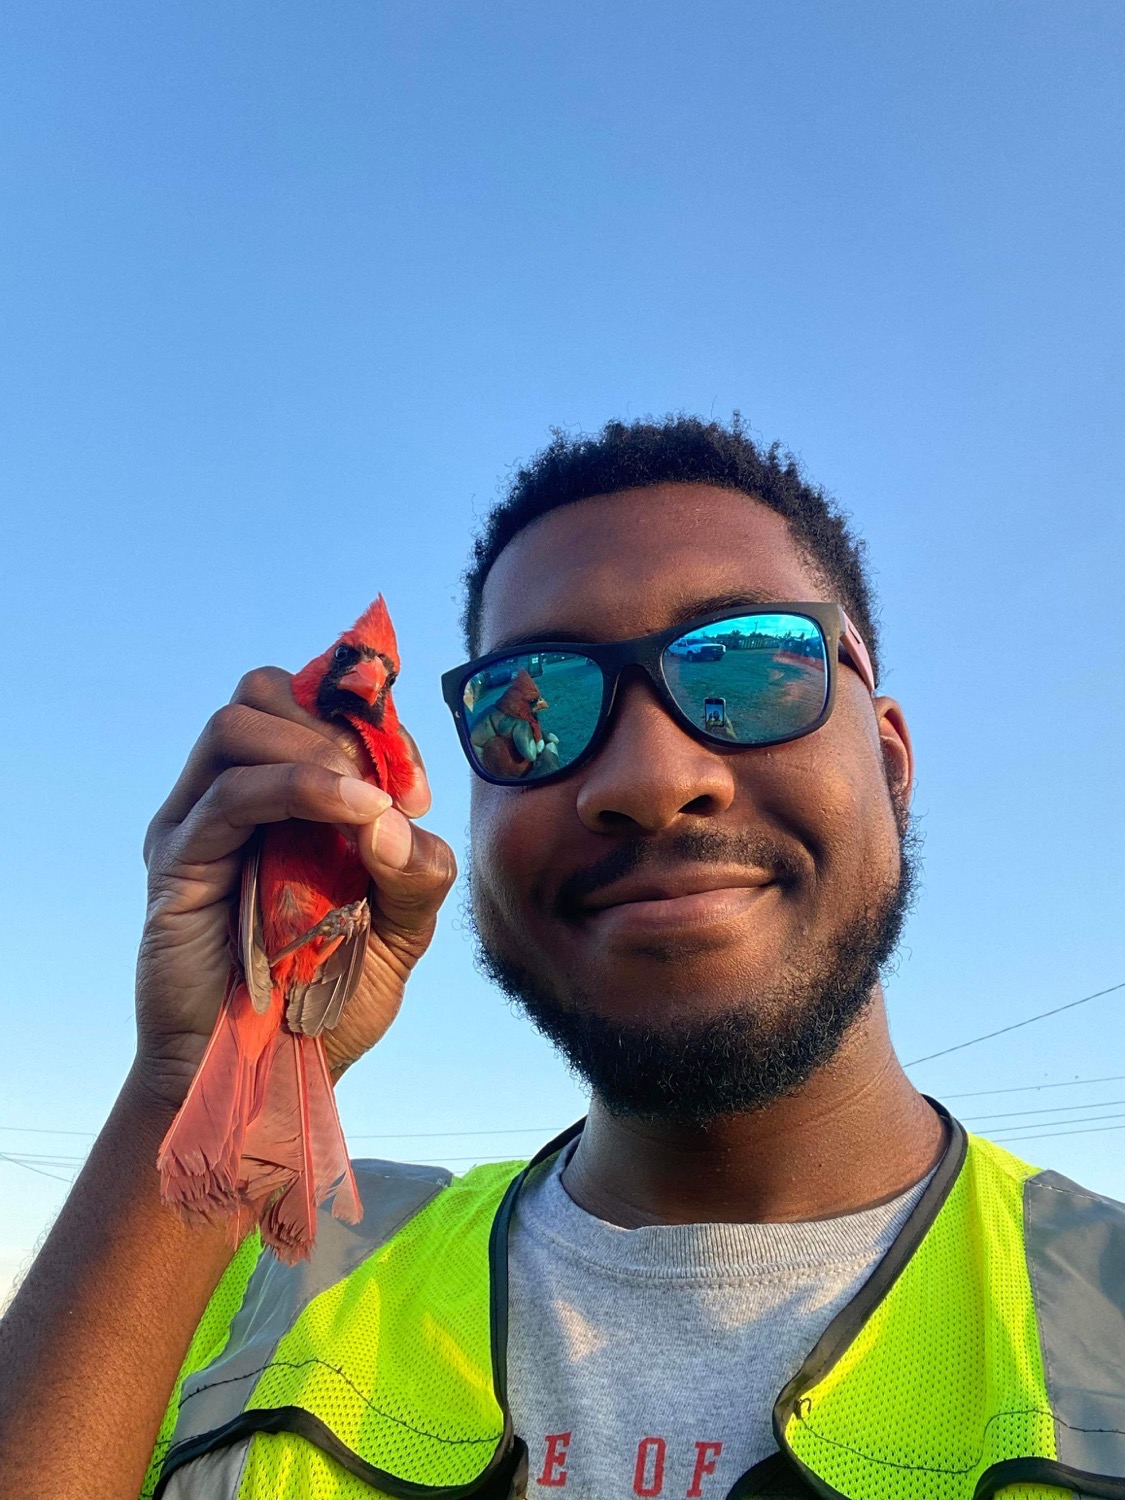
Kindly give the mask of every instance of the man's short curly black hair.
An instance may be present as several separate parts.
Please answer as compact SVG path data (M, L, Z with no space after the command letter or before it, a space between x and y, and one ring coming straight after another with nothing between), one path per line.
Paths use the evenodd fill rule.
M623 423L610 420L597 435L570 436L557 431L548 445L527 464L518 468L478 535L466 574L463 625L470 655L479 651L482 597L485 580L501 551L523 528L554 509L590 497L665 483L701 483L746 493L785 518L799 547L828 583L866 641L877 675L879 663L873 592L867 572L864 542L851 531L844 516L824 490L805 479L795 458L775 444L763 449L747 433L737 412L728 425L682 415Z

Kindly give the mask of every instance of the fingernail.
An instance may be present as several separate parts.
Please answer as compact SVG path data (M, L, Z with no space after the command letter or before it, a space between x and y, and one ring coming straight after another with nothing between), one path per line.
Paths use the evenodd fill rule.
M409 821L400 814L392 814L372 826L372 849L381 863L394 869L403 870L409 861L412 850L413 838Z
M345 776L340 778L339 792L342 801L353 811L365 818L375 818L384 812L391 804L392 799L386 792L356 777Z

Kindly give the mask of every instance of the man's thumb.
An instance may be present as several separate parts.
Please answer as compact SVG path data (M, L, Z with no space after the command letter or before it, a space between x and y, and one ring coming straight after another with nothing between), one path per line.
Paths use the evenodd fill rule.
M457 873L455 857L449 846L434 834L413 823L395 808L389 808L375 822L357 828L358 851L374 882L376 906L380 915L406 935L413 932L426 943L439 907L455 881Z

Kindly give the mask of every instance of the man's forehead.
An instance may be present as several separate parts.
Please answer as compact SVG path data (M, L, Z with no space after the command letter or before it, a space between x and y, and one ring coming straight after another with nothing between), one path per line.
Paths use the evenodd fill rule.
M483 596L481 651L529 638L621 639L646 633L728 604L826 599L831 596L818 572L799 548L784 518L747 494L700 484L666 484L585 499L546 514L521 531L503 550L486 579Z

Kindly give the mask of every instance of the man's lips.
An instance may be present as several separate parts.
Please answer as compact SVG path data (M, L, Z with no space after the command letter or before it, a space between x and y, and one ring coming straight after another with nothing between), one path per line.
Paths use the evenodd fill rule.
M728 873L697 869L625 879L597 892L581 904L580 915L601 935L666 931L707 926L727 922L748 910L777 882L769 872L744 870Z

